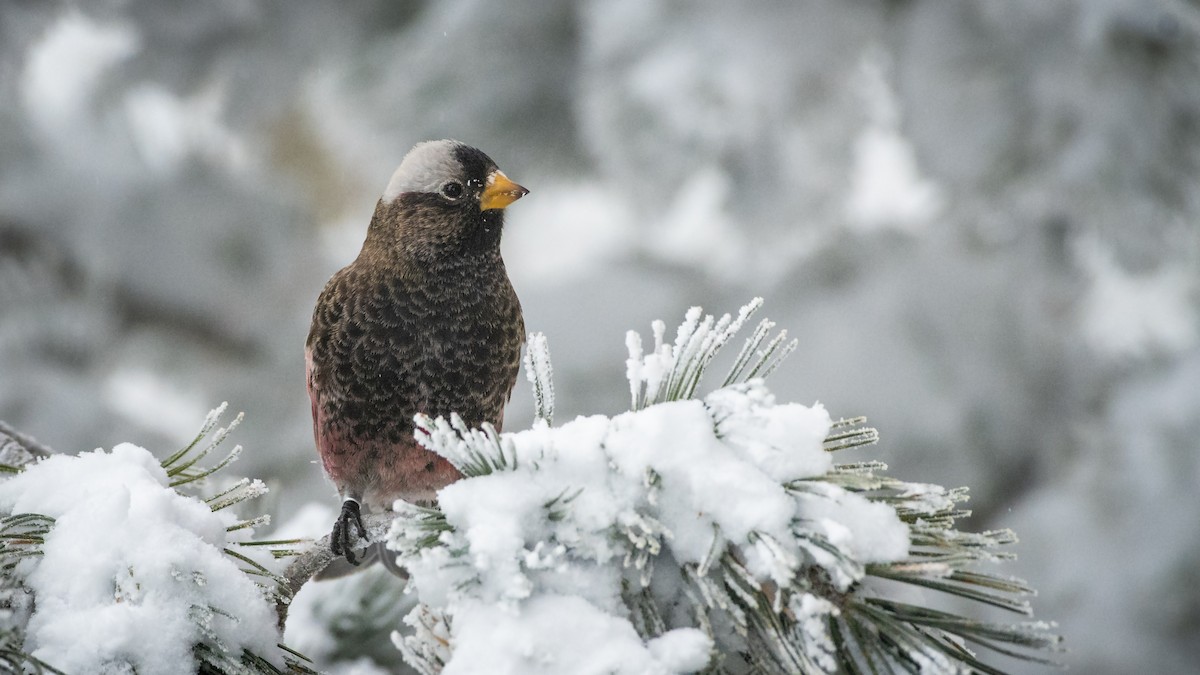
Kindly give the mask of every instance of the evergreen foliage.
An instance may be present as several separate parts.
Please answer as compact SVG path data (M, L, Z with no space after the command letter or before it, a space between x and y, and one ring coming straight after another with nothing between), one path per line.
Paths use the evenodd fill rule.
M13 672L60 673L58 669L32 656L24 650L25 628L36 600L33 590L25 584L26 571L16 568L23 559L41 557L44 538L55 526L55 520L41 514L19 513L0 518L0 664L9 666ZM208 626L217 614L236 621L241 619L216 606L193 606L190 616L205 638L191 647L200 673L206 675L252 675L315 674L306 657L280 644L278 648L285 666L282 670L262 655L246 650L234 654ZM242 447L237 445L211 466L203 464L242 420L241 413L228 426L217 428L227 405L223 404L208 415L201 430L189 444L161 462L171 487L180 492L200 485L236 460ZM280 547L295 542L259 542L228 540L224 552L268 594L274 594L281 579L241 549L267 545L276 555L286 551ZM266 493L266 487L260 482L243 478L211 495L198 494L190 495L214 512L230 509ZM225 529L228 533L266 525L269 520L265 515L236 520ZM5 473L17 473L33 465L34 456L49 456L48 452L25 454L23 462L4 466ZM169 639L148 634L146 640ZM197 578L195 582L203 584L205 580Z
M837 503L856 498L887 508L908 530L907 555L884 561L863 560L834 528L801 519L792 521L790 544L766 532L753 532L743 541L732 540L714 526L711 549L700 562L678 562L669 550L671 536L654 504L664 478L648 468L644 485L647 496L636 521L612 528L611 537L625 553L621 595L629 617L641 638L649 642L680 626L702 629L716 648L703 673L781 673L1001 672L972 650L978 647L1009 656L1050 663L1038 653L1058 650L1060 639L1047 622L993 623L899 599L896 583L929 590L1024 616L1032 615L1026 598L1034 592L1025 582L992 574L983 567L1012 558L1003 548L1017 542L1011 530L971 533L956 528L968 490L904 481L888 476L881 461L836 463L825 473L781 484L798 503ZM629 333L627 370L633 411L695 398L711 362L762 304L758 298L733 317L702 317L699 307L689 310L672 343L664 341L665 324L653 323L654 346L646 352L637 333ZM487 599L486 571L470 571L471 544L439 507L404 506L393 527L392 542L403 564L419 563L444 550L438 559L466 568L454 592L478 602ZM447 420L418 416L419 439L455 464L469 480L520 468L530 440L517 434L498 434L489 426L469 430L455 414ZM770 401L762 382L797 345L782 332L771 337L773 323L763 319L747 339L719 388ZM405 620L416 632L395 638L407 661L421 673L438 673L452 656L455 616L446 606L422 605ZM551 423L553 400L548 351L543 336L534 335L526 365L538 409L535 430ZM823 444L829 454L878 442L878 433L860 417L834 421ZM556 548L564 566L588 565L590 553L560 539L525 543L533 551ZM559 494L545 503L540 516L550 523L568 517L580 490L564 484ZM784 572L770 575L751 571L750 556L770 558ZM714 408L713 427L721 437L724 423ZM522 570L536 580L533 567Z
M218 427L221 415L226 411L227 403L223 404L210 412L199 432L189 444L163 461L162 465L171 479L170 486L176 489L204 481L236 461L243 448L237 444L222 458L208 467L200 463L220 445L244 418L240 412L228 426ZM307 658L282 644L277 645L284 657L286 669L282 671L261 655L246 651L239 655L232 655L211 633L208 641L196 644L192 650L200 665L199 675L281 675L287 673L316 675ZM243 572L254 578L267 594L278 597L285 581L253 558L245 548L266 548L276 557L283 557L291 552L292 541L230 541L224 553L238 562ZM206 497L198 496L213 512L234 507L265 494L267 489L260 481L241 478L228 487ZM227 527L227 533L269 525L270 519L265 514L239 520ZM201 625L221 609L211 607L198 609L196 616Z
M779 493L796 506L784 532L761 527L738 533L713 516L704 554L691 557L680 547L671 509L679 474L650 463L632 486L613 488L637 507L610 522L597 540L550 535L525 541L509 577L516 590L489 578L497 561L479 566L471 540L446 505L398 505L388 538L422 603L401 619L400 583L382 574L358 586L363 602L348 603L328 632L342 645L331 658L352 657L349 646L407 623L408 633L393 632L392 641L405 661L420 674L439 674L465 644L457 599L468 598L477 607L495 603L519 614L543 584L607 568L618 573L616 622L627 622L636 649L644 648L666 672L785 673L1002 672L976 649L1043 663L1061 646L1052 624L1027 619L1005 624L972 618L963 608L973 603L1030 618L1028 584L989 571L1009 558L1016 536L1009 530L970 532L958 529L968 491L894 479L879 461L828 462L828 455L877 443L880 434L861 417L828 421L827 432L815 437L820 470L784 479L766 469ZM453 487L459 491L522 472L543 482L544 498L524 515L538 522L533 531L560 533L562 524L574 526L588 489L553 472L552 445L570 437L560 433L575 423L636 430L629 421L682 403L702 412L704 432L727 444L745 444L745 436L804 407L776 405L763 381L797 345L765 319L754 327L718 386L706 393L701 385L720 352L745 328L762 303L757 298L734 316L715 318L693 307L669 342L663 322L653 323L653 345L646 350L636 332L627 336L631 412L614 418L583 418L555 428L551 359L544 335L530 335L524 365L534 392L536 419L530 431L500 434L489 425L469 429L458 416L416 419L420 442L451 460L466 477ZM38 556L56 521L40 514L16 513L0 517L0 669L34 673L60 673L23 650L34 597L17 565ZM220 427L224 405L211 412L194 441L161 462L173 490L187 492L214 512L240 507L266 492L261 482L242 479L206 492L197 492L236 459L242 448L216 452L242 418ZM261 515L229 520L225 554L286 610L298 583L255 559L265 552L276 558L315 555L321 545L290 540L254 541L245 535L268 521ZM206 637L191 647L202 674L315 673L309 660L280 644L278 654L233 653L207 626L223 609L195 606L190 616ZM869 539L904 531L903 554L881 553ZM2 458L19 458L3 469L18 474L46 449L24 454L10 444ZM787 434L766 437L772 453L804 452ZM619 448L610 447L606 481L620 483ZM453 582L442 593L426 594L430 570ZM838 521L812 515L843 508L860 515ZM952 604L899 588L906 587L951 598ZM597 558L596 541L612 552L612 560ZM701 662L669 653L696 653L700 644Z

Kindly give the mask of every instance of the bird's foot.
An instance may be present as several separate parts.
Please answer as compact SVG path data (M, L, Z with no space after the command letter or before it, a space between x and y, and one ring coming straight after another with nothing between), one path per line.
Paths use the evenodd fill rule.
M354 553L354 545L358 543L359 539L366 539L367 535L361 516L359 503L354 499L349 498L343 501L340 515L334 525L331 537L331 551L338 556L344 556L351 565L358 565L359 561Z

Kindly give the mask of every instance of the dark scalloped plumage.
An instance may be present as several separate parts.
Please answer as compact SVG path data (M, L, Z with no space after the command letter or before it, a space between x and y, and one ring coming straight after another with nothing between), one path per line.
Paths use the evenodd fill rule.
M434 492L460 476L450 464L413 441L413 415L420 412L435 416L457 412L470 427L487 422L501 428L504 409L516 379L525 332L520 304L509 280L499 250L504 210L479 211L479 191L495 164L479 151L462 145L456 152L469 193L454 203L434 193L405 192L392 202L379 201L359 258L333 276L318 299L307 344L308 378L317 446L325 469L343 496L384 508L397 498L415 501L432 499Z

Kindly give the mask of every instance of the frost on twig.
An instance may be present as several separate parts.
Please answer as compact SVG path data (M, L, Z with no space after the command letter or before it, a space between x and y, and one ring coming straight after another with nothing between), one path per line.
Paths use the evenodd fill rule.
M524 361L524 365L527 378L531 384L533 393L536 419L548 425L553 425L554 404L553 373L550 360L549 348L545 335L541 333L531 333L528 337Z
M15 473L23 466L34 460L50 456L55 453L49 447L41 443L34 438L15 429L0 419L0 472L7 473Z
M275 606L278 625L281 631L286 624L291 601L304 585L326 569L339 557L332 553L330 535L326 535L314 541L300 542L285 542L293 546L287 553L292 559L281 575L280 589L276 596ZM389 528L394 517L392 513L369 513L362 516L367 535L363 545L370 545L383 539Z

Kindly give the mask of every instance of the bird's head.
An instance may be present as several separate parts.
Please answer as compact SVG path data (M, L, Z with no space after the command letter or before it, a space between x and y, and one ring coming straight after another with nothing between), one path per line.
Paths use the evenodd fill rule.
M527 189L511 181L485 153L471 146L452 140L419 142L404 158L389 182L380 201L373 229L378 226L388 232L382 232L408 250L439 257L477 250L492 250L498 247L503 221L503 209L527 193Z

